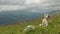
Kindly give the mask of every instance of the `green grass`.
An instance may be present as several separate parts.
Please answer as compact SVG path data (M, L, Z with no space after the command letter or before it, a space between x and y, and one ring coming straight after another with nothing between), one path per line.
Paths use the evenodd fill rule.
M17 24L13 24L5 26L4 25L0 25L0 34L60 34L60 15L56 15L58 16L53 16L49 18L50 22L49 21L49 26L48 27L44 27L40 26L42 27L37 26L41 23L42 18L39 18L35 20L31 20L31 21L24 23L26 22L21 22ZM28 25L33 25L37 27L33 30L30 30L23 32L23 29Z

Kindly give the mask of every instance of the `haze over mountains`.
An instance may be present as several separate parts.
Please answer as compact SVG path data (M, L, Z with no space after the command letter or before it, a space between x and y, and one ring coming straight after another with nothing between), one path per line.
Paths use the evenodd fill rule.
M56 11L52 10L38 10L40 9L36 10L37 11L39 12L31 12L29 11L32 11L32 9L28 9L26 10L21 10L9 11L4 11L0 12L0 24L4 24L15 23L22 21L35 19L42 16L43 14L48 13L48 14L51 13L52 14ZM38 11L43 11L41 12ZM34 11L36 11L34 10L33 10Z

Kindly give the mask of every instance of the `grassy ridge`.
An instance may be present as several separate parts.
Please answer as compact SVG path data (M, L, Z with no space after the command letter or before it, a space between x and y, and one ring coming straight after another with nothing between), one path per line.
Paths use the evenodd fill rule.
M57 16L52 16L48 19L52 20L49 22L49 26L48 27L44 27L40 26L42 27L37 26L41 23L42 18L39 18L35 20L31 20L30 22L25 22L27 23L23 22L22 22L18 24L13 24L15 25L11 24L13 25L4 26L0 25L0 34L60 34L60 15L55 15ZM37 27L33 30L29 30L25 32L23 32L23 29L28 25L33 25Z

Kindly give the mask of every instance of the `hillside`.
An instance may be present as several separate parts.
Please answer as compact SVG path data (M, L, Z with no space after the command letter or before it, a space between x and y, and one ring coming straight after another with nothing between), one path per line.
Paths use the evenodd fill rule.
M41 26L42 27L37 26L41 23L42 18L37 18L39 19L29 21L21 22L17 24L12 25L14 24L8 25L0 25L0 34L60 34L60 14L58 15L57 15L53 16L55 15L51 16L50 16L49 20L50 18L49 26L47 27L43 27ZM37 27L33 30L27 30L29 31L23 32L23 31L26 26L28 26L29 25L33 25Z

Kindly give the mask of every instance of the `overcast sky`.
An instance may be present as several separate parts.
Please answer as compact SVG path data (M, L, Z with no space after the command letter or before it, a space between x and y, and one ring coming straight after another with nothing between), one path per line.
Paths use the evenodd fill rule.
M60 4L60 0L0 0L0 4L10 4L8 5L16 4L20 5L20 4L24 5L22 4L31 4L29 3L38 4L36 3L41 4Z
M60 9L60 0L0 0L0 11L5 10L22 10L27 8L31 6L29 5L37 6L35 5L42 7L40 6L47 7L52 7Z

